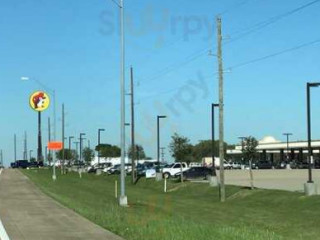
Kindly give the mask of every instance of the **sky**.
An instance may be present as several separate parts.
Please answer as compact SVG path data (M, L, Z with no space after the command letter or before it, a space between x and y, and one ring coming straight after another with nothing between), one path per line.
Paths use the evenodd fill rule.
M129 76L130 66L134 67L136 126L137 143L142 144L148 156L156 157L156 115L168 115L167 119L161 119L161 146L166 148L165 153L166 159L171 159L168 147L172 134L176 132L189 138L194 145L200 140L211 139L211 102L218 102L216 15L220 15L222 20L225 112L225 140L232 145L239 142L238 137L251 135L259 139L269 135L284 141L283 132L293 132L292 140L306 140L306 82L320 81L319 67L320 35L319 29L320 19L320 1L294 0L209 0L193 1L189 0L161 1L125 0L126 28L126 90L130 93ZM22 159L24 130L28 135L28 147L36 154L37 132L37 114L29 106L29 96L35 90L45 90L52 98L52 91L56 91L57 107L57 138L61 140L61 104L65 103L66 115L66 136L79 136L80 132L85 133L92 146L96 146L98 127L107 129L101 136L101 142L120 145L120 60L119 9L113 1L103 0L52 1L46 0L2 0L0 6L0 91L2 100L0 104L2 111L0 122L1 130L0 147L3 151L6 165L14 159L13 136L17 135L17 158ZM312 100L312 138L320 139L319 111L320 103L320 88L311 90ZM47 141L48 130L47 117L53 118L53 106L43 113L42 131L44 146ZM126 97L126 120L130 122L130 98ZM127 146L130 138L130 128L127 129ZM29 77L29 81L22 81L20 77Z

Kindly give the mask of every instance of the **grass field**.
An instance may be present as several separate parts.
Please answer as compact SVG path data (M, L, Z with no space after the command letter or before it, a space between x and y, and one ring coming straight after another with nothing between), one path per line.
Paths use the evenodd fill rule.
M231 186L226 187L227 199L226 203L220 203L218 199L218 189L209 187L208 184L198 183L187 183L183 184L172 181L168 183L168 188L172 190L168 193L163 193L163 183L152 180L141 179L137 185L131 185L129 176L126 183L128 199L130 207L126 208L119 207L115 198L114 187L118 176L100 176L84 174L81 180L76 172L62 176L58 175L58 180L54 184L51 179L51 174L49 170L22 170L26 175L44 192L61 203L101 226L129 240L188 240L195 239L240 240L311 239L320 239L320 197L306 197L301 193L271 190L252 190Z

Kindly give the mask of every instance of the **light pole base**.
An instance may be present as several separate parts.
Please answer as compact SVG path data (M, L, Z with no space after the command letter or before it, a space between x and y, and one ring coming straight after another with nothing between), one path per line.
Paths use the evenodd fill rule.
M56 179L56 175L52 175L52 178L54 182Z
M123 207L127 207L128 205L127 196L120 196L119 201L119 205Z
M217 187L218 185L218 180L216 176L209 176L208 179L210 188L211 187Z
M156 181L158 181L158 182L162 180L163 178L162 173L161 172L157 172L156 175Z
M312 182L308 182L304 184L304 191L306 195L307 196L311 196L318 195L318 188L317 184L316 184Z

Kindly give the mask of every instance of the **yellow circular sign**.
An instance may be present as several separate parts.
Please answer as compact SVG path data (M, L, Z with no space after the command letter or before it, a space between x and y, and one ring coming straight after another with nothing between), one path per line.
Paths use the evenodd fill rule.
M36 111L41 112L45 110L49 107L50 103L50 99L48 95L43 91L36 91L30 96L29 103L31 108Z

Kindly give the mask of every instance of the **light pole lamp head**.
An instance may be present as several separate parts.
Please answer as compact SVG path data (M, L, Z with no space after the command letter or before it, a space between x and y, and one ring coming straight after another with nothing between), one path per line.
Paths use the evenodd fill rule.
M26 81L31 80L29 79L31 78L24 76L20 78L22 81Z
M221 105L213 103L212 106L215 107L219 107Z
M307 86L310 87L319 87L320 86L320 82L316 82L310 83L308 81Z
M104 131L106 130L101 128L99 129L97 130L99 131Z
M294 135L291 133L283 133L283 135L288 136Z
M163 115L159 115L157 116L160 120L160 118L167 118L167 116Z

